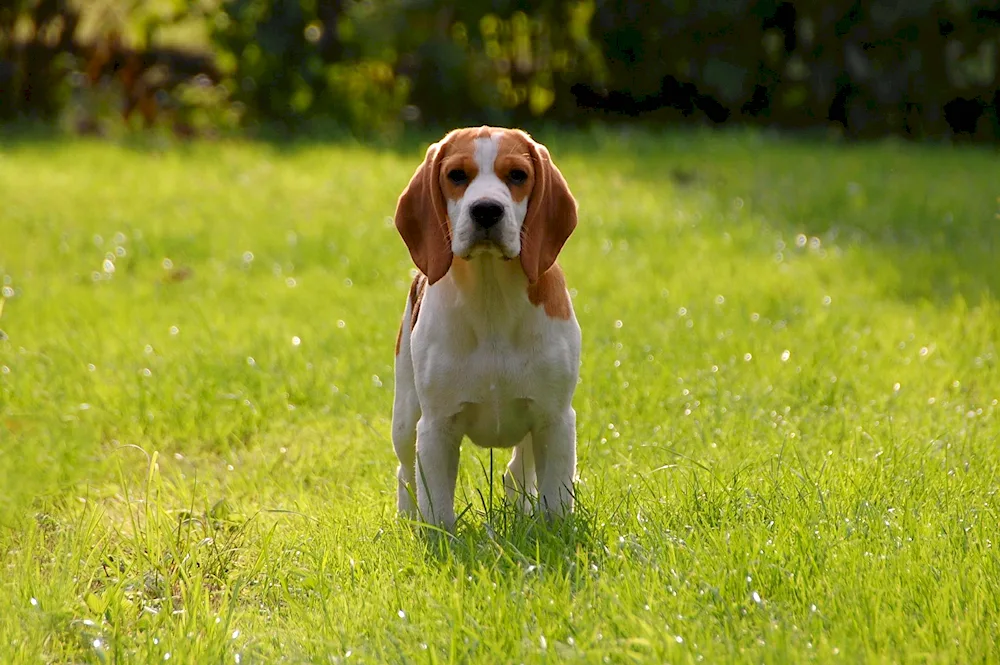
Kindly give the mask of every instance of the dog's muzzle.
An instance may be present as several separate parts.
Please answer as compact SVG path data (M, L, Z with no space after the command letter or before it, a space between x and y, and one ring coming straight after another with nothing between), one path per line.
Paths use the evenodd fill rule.
M490 253L506 259L512 259L502 241L503 222L507 214L507 210L500 202L490 199L482 199L472 204L469 209L469 216L473 224L473 236L471 245L470 258L483 253Z

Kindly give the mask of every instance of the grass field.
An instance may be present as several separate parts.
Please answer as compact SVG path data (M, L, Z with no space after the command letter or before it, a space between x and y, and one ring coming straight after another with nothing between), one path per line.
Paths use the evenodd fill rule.
M9 138L0 151L0 270L4 291L0 366L0 662L370 663L521 662L865 662L924 663L1000 662L1000 370L1000 168L989 150L885 144L854 148L750 135L542 134L581 203L580 225L561 256L584 333L582 380L575 398L579 436L578 515L553 527L514 515L501 501L503 453L463 449L457 538L441 547L394 518L394 457L389 439L393 347L412 266L388 216L422 153L420 146L394 152L349 145L226 143L160 147Z

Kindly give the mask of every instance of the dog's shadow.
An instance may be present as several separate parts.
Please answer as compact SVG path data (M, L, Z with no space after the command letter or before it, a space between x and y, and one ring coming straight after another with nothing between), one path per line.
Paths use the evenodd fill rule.
M606 521L599 522L596 515L578 501L575 512L565 517L551 518L538 511L526 512L505 499L492 502L482 501L478 509L471 504L460 514L453 533L428 530L423 533L428 560L444 565L462 564L469 568L488 566L502 573L518 571L524 572L545 571L549 574L571 575L581 567L589 568L599 563L608 553L605 536Z

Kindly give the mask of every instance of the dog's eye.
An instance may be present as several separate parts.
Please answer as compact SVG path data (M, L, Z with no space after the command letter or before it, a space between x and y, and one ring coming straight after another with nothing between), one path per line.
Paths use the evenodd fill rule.
M508 178L511 183L515 185L519 185L523 184L527 181L528 175L524 170L520 169L513 169L508 173Z
M465 171L460 169L454 169L449 171L447 175L448 179L453 183L457 185L461 185L466 183L468 181L468 177Z

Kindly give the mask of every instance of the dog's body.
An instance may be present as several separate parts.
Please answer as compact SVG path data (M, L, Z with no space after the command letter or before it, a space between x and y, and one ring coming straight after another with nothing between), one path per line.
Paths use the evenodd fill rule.
M460 444L465 436L481 447L515 448L504 481L508 496L528 508L536 495L540 506L551 515L572 512L576 454L575 414L571 403L578 376L581 334L556 256L577 223L576 203L545 148L520 131L487 128L455 130L428 149L426 158L401 196L396 211L396 224L421 274L413 281L397 341L392 436L398 460L398 511L450 529L455 524L454 499Z

